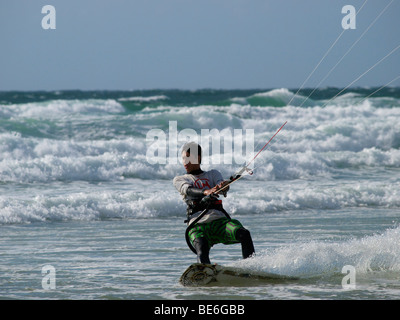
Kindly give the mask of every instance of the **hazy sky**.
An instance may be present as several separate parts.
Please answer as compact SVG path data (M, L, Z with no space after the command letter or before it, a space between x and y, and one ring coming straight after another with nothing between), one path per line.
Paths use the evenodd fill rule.
M297 88L301 86L330 47L342 32L343 6L352 4L357 11L365 4L356 19L356 29L347 29L305 86L314 88L362 34L391 0L315 0L93 0L0 0L0 90L16 90L107 89L111 90L167 88L190 89L213 88L231 89L244 88ZM319 86L346 86L371 67L400 44L400 0L395 0L324 82ZM353 86L382 86L400 75L400 48L359 80ZM53 5L56 10L56 30L42 29L42 7L46 5ZM392 85L400 85L399 79Z

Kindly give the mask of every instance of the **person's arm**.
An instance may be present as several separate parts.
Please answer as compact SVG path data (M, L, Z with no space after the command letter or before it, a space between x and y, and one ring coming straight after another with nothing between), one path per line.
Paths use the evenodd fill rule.
M190 197L191 198L195 198L193 199L199 198L199 199L204 197L206 195L202 189L192 187L188 187L186 191L186 195Z
M184 176L179 176L174 178L173 183L175 187L183 196L188 197L194 199L199 199L203 198L206 194L205 193L204 194L202 189L196 188L191 186L188 181Z
M173 184L179 193L184 196L187 192L187 190L190 186L190 185L187 180L184 176L178 176L173 179Z

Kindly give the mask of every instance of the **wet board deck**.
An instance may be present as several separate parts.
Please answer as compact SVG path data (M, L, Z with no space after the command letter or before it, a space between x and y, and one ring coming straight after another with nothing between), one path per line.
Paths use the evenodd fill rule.
M263 272L255 272L243 269L231 267L225 267L218 265L196 263L188 267L184 272L178 281L184 286L243 286L260 285L268 283L282 283L282 282L298 280L298 278Z

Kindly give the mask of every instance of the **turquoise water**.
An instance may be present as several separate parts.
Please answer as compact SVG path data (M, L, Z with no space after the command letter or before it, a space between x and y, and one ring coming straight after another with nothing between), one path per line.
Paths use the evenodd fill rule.
M319 91L302 105L309 91L304 91L289 104L294 90L207 90L191 91L169 90L109 92L105 91L15 92L0 92L0 258L0 299L206 299L212 297L216 299L398 299L400 292L399 208L400 160L400 88L386 88L376 96L365 98L376 89L354 89L330 101L339 89L329 88ZM149 130L160 129L168 135L172 122L176 122L178 131L192 129L199 134L204 130L254 129L254 148L260 148L285 121L289 122L256 161L254 174L235 183L224 202L225 208L251 231L258 256L242 262L239 245L216 245L211 252L211 262L254 270L295 276L300 279L292 283L270 284L248 287L185 288L178 284L179 276L196 258L185 243L185 206L172 184L173 176L184 173L180 163L157 163L157 155L147 153L153 141L145 140ZM227 178L240 167L240 162L216 163L215 157L235 153L221 148L220 154L210 156L203 169L217 168ZM348 265L355 267L355 289L349 290L342 287L342 268ZM42 268L49 265L55 268L55 288L47 288Z

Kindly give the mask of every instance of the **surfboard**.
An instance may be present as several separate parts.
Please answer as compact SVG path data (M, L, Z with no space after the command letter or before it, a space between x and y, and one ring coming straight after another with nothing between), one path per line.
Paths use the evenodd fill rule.
M219 265L195 263L189 266L183 273L179 280L180 283L184 286L240 286L261 285L267 283L281 283L287 281L291 281L298 280L298 278L264 272L255 272L243 269L231 267L224 267Z

